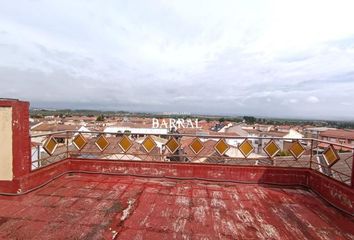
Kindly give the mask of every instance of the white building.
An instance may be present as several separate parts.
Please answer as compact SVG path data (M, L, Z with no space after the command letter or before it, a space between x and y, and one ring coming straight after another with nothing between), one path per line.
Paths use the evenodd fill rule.
M164 134L166 134L170 131L166 128L141 128L123 127L107 127L104 129L104 133L121 133L128 132L132 134L140 135L151 134L159 135Z

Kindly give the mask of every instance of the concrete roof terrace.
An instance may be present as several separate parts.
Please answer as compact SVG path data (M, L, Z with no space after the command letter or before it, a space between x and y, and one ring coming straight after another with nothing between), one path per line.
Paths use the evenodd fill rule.
M292 188L266 185L194 180L186 180L93 174L66 174L43 187L22 196L0 196L0 239L165 239L354 239L354 225L353 218L343 214L321 199L315 194L302 188Z

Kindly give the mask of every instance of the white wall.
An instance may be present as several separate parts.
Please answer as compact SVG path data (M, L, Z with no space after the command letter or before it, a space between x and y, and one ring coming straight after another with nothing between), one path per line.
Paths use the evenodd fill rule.
M13 161L12 148L12 108L10 107L0 107L0 180L12 180L13 178L12 165Z

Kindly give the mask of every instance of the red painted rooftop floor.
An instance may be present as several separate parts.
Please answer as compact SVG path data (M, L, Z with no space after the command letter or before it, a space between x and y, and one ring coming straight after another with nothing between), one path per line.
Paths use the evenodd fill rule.
M63 176L43 187L26 195L13 197L0 196L0 239L7 239L155 239L295 239L354 239L354 223L352 218L344 215L323 201L314 194L302 189L291 189L266 186L195 181L126 177L100 175L76 174Z

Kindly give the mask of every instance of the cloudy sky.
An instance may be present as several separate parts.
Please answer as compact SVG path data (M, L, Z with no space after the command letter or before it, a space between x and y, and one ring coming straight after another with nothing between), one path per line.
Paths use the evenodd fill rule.
M160 111L306 118L354 119L354 1L281 0L277 1L253 0L242 1L230 0L151 0L107 1L93 0L79 1L49 0L15 1L0 0L0 97L17 98L31 101L31 107L105 109L140 111Z

